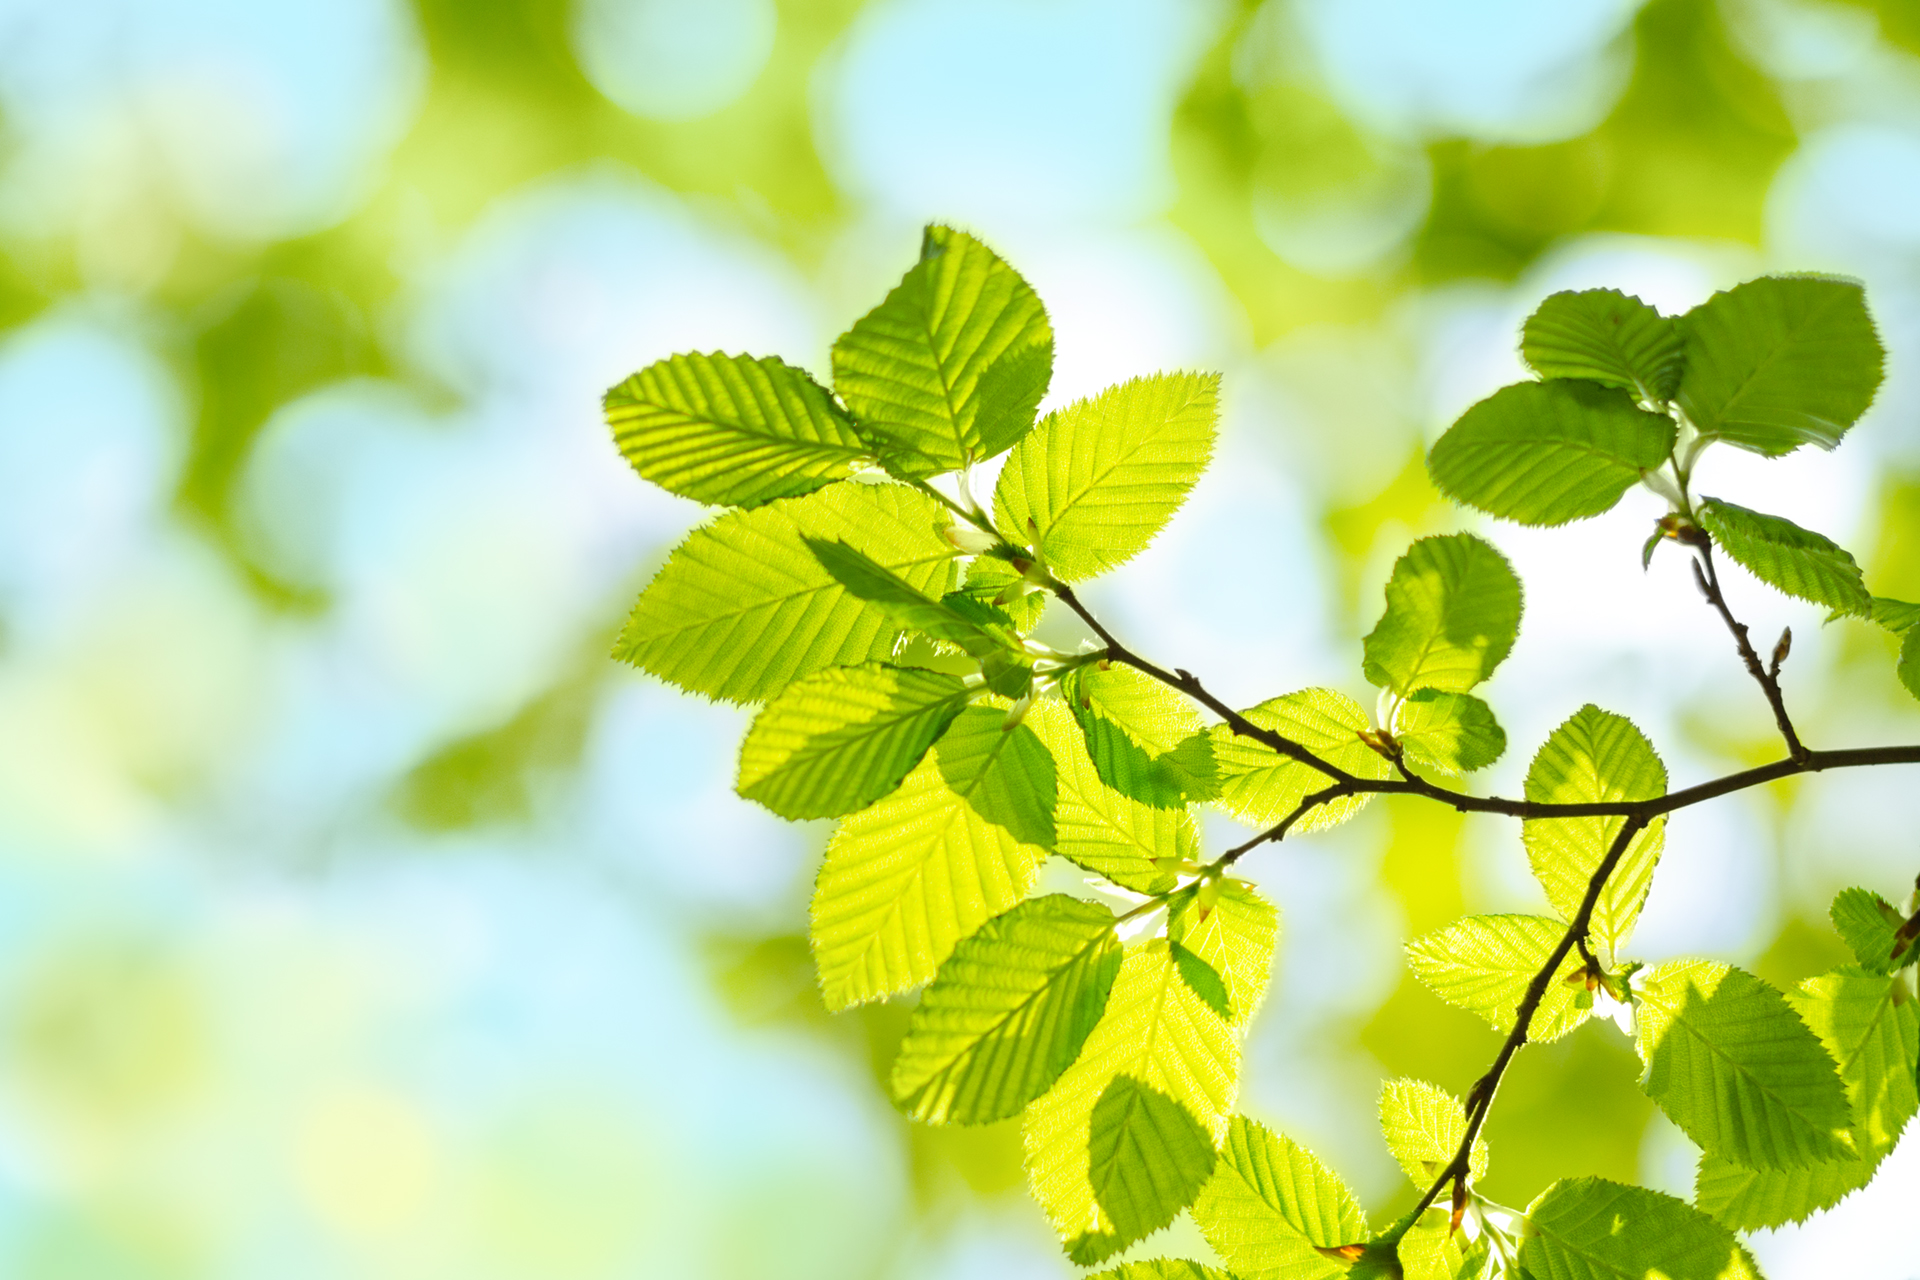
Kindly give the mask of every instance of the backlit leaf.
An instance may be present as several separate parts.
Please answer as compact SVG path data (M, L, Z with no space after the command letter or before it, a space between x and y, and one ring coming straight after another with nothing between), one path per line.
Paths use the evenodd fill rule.
M1203 724L1197 712L1183 696L1130 667L1115 663L1104 668L1095 664L1074 669L1060 684L1061 694L1083 730L1088 752L1104 783L1123 794L1157 807L1181 807L1190 800L1211 797L1217 785L1211 743L1199 733Z
M1804 274L1756 279L1717 294L1679 320L1686 342L1686 369L1679 392L1679 403L1700 434L1769 456L1780 456L1807 442L1830 450L1869 406L1881 381L1884 354L1858 282Z
M1525 784L1525 798L1536 803L1604 803L1641 801L1666 794L1666 769L1646 738L1629 720L1588 704L1557 728L1533 760ZM1523 838L1533 870L1551 902L1569 921L1577 914L1592 877L1627 819L1617 816L1528 820L1523 823ZM1607 956L1618 957L1638 918L1663 846L1665 818L1657 818L1634 837L1609 878L1589 920L1589 938Z
M826 668L889 657L901 629L892 619L846 591L810 553L803 538L844 540L924 592L935 596L951 589L955 571L952 550L934 532L941 514L933 500L905 486L845 484L747 511L730 512L692 534L676 549L639 599L615 647L614 655L692 692L735 702L764 700L798 678Z
M1851 554L1826 538L1784 519L1707 497L1695 509L1698 522L1731 557L1758 578L1786 594L1848 614L1868 616L1873 603Z
M921 632L978 658L1016 649L1015 641L991 611L963 597L952 606L920 589L914 584L843 540L807 538L804 544L830 575L851 595L876 607L901 627Z
M1650 969L1638 994L1636 1047L1646 1068L1641 1087L1701 1148L1752 1169L1789 1169L1852 1156L1847 1098L1833 1059L1779 991L1751 975L1719 962L1681 959Z
M1696 1188L1696 1206L1734 1229L1751 1230L1805 1220L1812 1212L1832 1206L1868 1182L1920 1105L1914 1074L1920 1061L1920 1008L1900 982L1883 974L1851 966L1803 981L1787 998L1837 1063L1855 1123L1850 1136L1860 1158L1782 1170L1751 1170L1715 1154L1702 1155Z
M1111 1270L1092 1276L1088 1280L1238 1280L1226 1272L1186 1260L1156 1259L1123 1264Z
M1728 1229L1681 1201L1659 1192L1591 1177L1555 1182L1525 1210L1529 1228L1520 1249L1519 1264L1533 1280L1648 1280L1656 1276L1669 1280L1760 1280L1759 1272Z
M1261 827L1273 826L1292 812L1308 794L1324 789L1331 781L1326 774L1222 725L1209 728L1218 780L1216 803L1246 823ZM1391 771L1391 763L1359 738L1358 732L1371 726L1366 713L1350 697L1329 689L1308 689L1273 699L1241 713L1252 723L1301 744L1327 762L1368 780L1385 779ZM1350 818L1372 798L1363 793L1339 798L1310 811L1293 829L1302 834L1330 828Z
M1522 612L1521 587L1506 559L1487 542L1469 533L1421 538L1398 560L1386 588L1386 611L1364 642L1366 679L1405 696L1420 688L1464 693L1488 678L1513 647Z
M1581 378L1625 389L1647 402L1671 399L1679 384L1684 361L1684 341L1675 322L1639 299L1612 289L1559 292L1546 298L1523 326L1522 353L1528 364L1544 378Z
M1555 526L1610 510L1645 471L1657 468L1667 459L1676 438L1672 419L1640 410L1626 391L1572 379L1511 384L1470 408L1430 449L1427 468L1438 490L1459 503L1526 525Z
M1830 918L1836 930L1852 951L1862 966L1876 973L1891 973L1920 957L1920 938L1895 956L1896 936L1906 922L1907 916L1878 895L1862 888L1847 888L1838 894L1831 905Z
M1154 939L1128 951L1103 1017L1077 1059L1055 1086L1025 1112L1025 1146L1030 1187L1066 1244L1070 1259L1082 1266L1093 1265L1168 1222L1184 1207L1185 1181L1170 1178L1164 1195L1127 1204L1121 1218L1115 1215L1122 1187L1137 1188L1138 1168L1126 1165L1127 1184L1120 1181L1125 1139L1142 1124L1168 1117L1156 1102L1126 1112L1127 1128L1113 1129L1115 1102L1108 1102L1101 1147L1117 1162L1099 1172L1104 1184L1096 1186L1089 1153L1097 1108L1115 1080L1124 1077L1182 1108L1211 1143L1217 1143L1226 1130L1237 1088L1239 1049L1233 1031L1181 980L1168 942ZM1170 1142L1191 1135L1169 1132Z
M777 359L714 354L678 354L641 370L607 392L603 408L617 446L641 476L672 492L703 502L755 506L775 498L802 495L847 477L873 453L846 415L808 374Z
M938 672L871 663L856 667L829 668L788 686L758 714L742 745L737 791L787 818L800 819L840 816L866 806L894 789L965 705L969 692L958 677Z
M1192 1206L1192 1217L1211 1246L1236 1273L1251 1280L1332 1280L1346 1273L1350 1264L1318 1252L1366 1240L1368 1229L1363 1209L1342 1180L1309 1152L1289 1139L1243 1117L1233 1118L1216 1172Z
M1051 414L1011 453L996 486L995 505L999 528L1019 541L1035 537L1051 571L1063 581L1077 581L1112 569L1144 549L1180 506L1212 456L1219 376L1179 373L1134 379Z
M1426 986L1448 1003L1482 1016L1498 1031L1510 1030L1527 987L1557 946L1567 927L1564 922L1531 915L1470 916L1405 945L1410 967ZM1567 979L1580 971L1583 964L1576 950L1570 950L1551 980L1527 1032L1530 1043L1555 1040L1586 1021L1592 1009L1584 985L1569 985Z
M1456 775L1478 770L1495 762L1506 750L1507 737L1487 703L1470 694L1444 692L1431 688L1418 689L1401 703L1395 716L1394 736L1411 762Z
M1051 594L1042 590L1020 591L1022 576L1008 562L981 554L968 565L962 591L969 596L994 606L1007 614L1017 631L1025 635L1038 624Z
M1383 1082L1379 1103L1379 1120L1389 1151L1411 1179L1422 1190L1431 1185L1456 1154L1466 1134L1467 1121L1463 1105L1453 1094L1426 1082L1409 1078ZM1488 1158L1485 1137L1477 1137L1470 1158L1470 1181L1476 1181L1485 1175Z
M835 387L890 467L902 475L919 476L953 470L1004 451L1029 430L1051 377L1053 336L1039 298L1017 273L972 236L935 224L925 230L920 259L884 301L837 341L833 351Z
M1041 782L1053 781L1044 748L1024 725L1006 732L1002 709L983 705L968 708L893 794L842 821L828 845L812 902L812 937L822 993L828 1008L841 1009L929 982L959 940L1028 896L1047 850L1043 842L1020 838L1045 834L1035 816Z
M1144 893L1161 893L1175 886L1174 863L1195 859L1199 852L1198 834L1189 810L1152 807L1110 789L1098 776L1077 723L1058 699L1035 702L1026 720L1054 755L1058 781L1054 853L1125 888Z
M891 1077L891 1095L911 1117L931 1123L984 1124L1014 1116L1049 1087L1073 1061L1104 1010L1122 955L1109 909L1062 895L1049 895L1017 905L959 943L915 1009Z
M1234 1026L1244 1026L1257 1010L1267 987L1277 940L1278 912L1247 881L1222 876L1210 907L1206 907L1197 886L1183 891L1169 901L1168 937L1200 957L1223 980L1228 1007L1222 1013Z

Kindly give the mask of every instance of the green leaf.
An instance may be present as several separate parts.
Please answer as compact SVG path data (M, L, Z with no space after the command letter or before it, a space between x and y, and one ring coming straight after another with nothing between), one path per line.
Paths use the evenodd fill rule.
M1851 1158L1850 1119L1845 1091L1832 1058L1778 990L1747 973L1718 962L1681 959L1650 969L1638 994L1636 1047L1646 1068L1641 1087L1698 1146L1753 1169L1791 1169L1826 1160Z
M1639 1280L1656 1275L1668 1280L1759 1280L1759 1271L1728 1229L1676 1198L1644 1188L1618 1184L1595 1178L1556 1181L1525 1211L1529 1229L1519 1251L1520 1268L1537 1280Z
M1679 384L1684 363L1684 341L1676 323L1639 299L1613 290L1595 289L1549 295L1523 325L1522 354L1529 365L1545 379L1585 379L1633 392L1644 403L1671 399Z
M1532 762L1525 784L1525 798L1536 803L1616 803L1653 799L1666 793L1667 775L1663 764L1644 735L1629 720L1587 704L1554 731ZM1534 872L1554 907L1568 920L1576 916L1591 879L1626 820L1617 816L1529 820L1523 823L1523 839ZM1657 818L1633 838L1598 899L1589 921L1589 938L1608 958L1617 958L1633 930L1663 848L1665 819Z
M1284 755L1221 724L1209 728L1218 780L1217 804L1248 824L1268 828L1290 815L1306 796L1330 785L1330 778L1315 768ZM1242 713L1248 721L1301 744L1327 762L1361 778L1380 781L1391 773L1391 763L1358 737L1371 724L1365 712L1350 697L1333 690L1313 688L1272 699ZM1305 815L1292 830L1302 834L1334 827L1354 816L1372 797L1363 792L1326 803Z
M1108 788L1099 778L1078 725L1058 699L1036 700L1026 719L1050 751L1056 763L1058 783L1054 853L1135 892L1158 894L1173 888L1177 880L1173 865L1198 858L1199 837L1189 810L1152 807Z
M1708 497L1699 504L1695 512L1698 522L1734 560L1756 577L1788 595L1820 604L1845 614L1868 616L1872 609L1872 599L1850 554L1828 539L1780 517L1771 516Z
M1467 1241L1464 1232L1453 1231L1450 1210L1436 1206L1427 1210L1399 1241L1396 1250L1403 1280L1480 1280L1484 1276L1491 1251L1491 1236L1484 1231L1472 1242Z
M1192 1206L1192 1217L1209 1244L1235 1272L1252 1280L1332 1280L1345 1274L1350 1263L1318 1252L1366 1240L1368 1228L1363 1209L1342 1180L1309 1152L1286 1137L1242 1116L1233 1118L1217 1169Z
M1512 384L1473 406L1433 445L1428 457L1428 473L1442 494L1468 506L1526 525L1552 526L1601 514L1611 509L1642 474L1667 461L1677 432L1671 418L1642 411L1624 391L1574 379Z
M1787 998L1837 1063L1855 1123L1850 1138L1860 1158L1785 1170L1750 1170L1717 1155L1702 1155L1696 1187L1696 1206L1734 1229L1749 1230L1802 1221L1817 1210L1831 1207L1868 1182L1920 1105L1914 1074L1920 1063L1920 1009L1900 980L1852 966L1806 980Z
M1836 930L1852 951L1862 966L1875 973L1889 974L1920 959L1920 938L1896 955L1897 935L1906 922L1907 917L1879 895L1860 888L1847 888L1838 894L1831 905L1830 918Z
M824 1002L835 1011L929 982L960 939L1027 897L1047 852L1043 841L1022 838L1046 834L1034 816L1053 777L1045 749L1024 725L1007 732L1001 709L980 704L967 709L893 794L842 821L828 845L812 902L812 939Z
M1052 574L1065 581L1077 581L1112 569L1143 550L1184 501L1212 456L1219 376L1181 373L1136 378L1049 415L1010 455L996 486L995 503L998 527L1019 541L1034 538Z
M1039 623L1050 595L1045 590L1029 589L1021 574L1006 561L983 555L975 558L968 566L962 591L968 596L1003 611L1020 634L1028 634Z
M1895 634L1906 634L1920 619L1920 604L1914 604L1884 597L1872 597L1870 618L1874 623Z
M1172 941L1170 945L1178 972L1189 989L1196 995L1221 1019L1232 1023L1233 1017L1231 999L1225 981L1209 963L1177 941Z
M939 672L871 663L856 667L829 668L788 686L758 714L742 745L737 791L786 818L803 819L840 816L868 805L894 789L965 705L970 692L958 677Z
M919 261L881 303L836 342L833 351L834 384L866 435L880 447L883 461L900 474L917 477L954 469L999 454L1028 432L1051 377L1053 334L1042 304L1022 277L973 237L937 224L926 227Z
M1441 930L1405 945L1409 964L1419 979L1444 1001L1485 1018L1497 1031L1510 1031L1527 986L1545 964L1567 929L1565 922L1532 915L1489 915L1466 917ZM1569 951L1551 980L1529 1028L1528 1040L1535 1043L1556 1040L1589 1018L1592 1006L1584 986L1567 982L1584 968L1576 951Z
M1454 1095L1436 1086L1412 1078L1383 1082L1379 1103L1379 1121L1389 1150L1408 1176L1422 1190L1431 1185L1440 1172L1455 1156L1468 1129L1464 1107ZM1488 1158L1485 1137L1477 1137L1470 1158L1470 1181L1477 1181L1485 1175Z
M805 545L827 572L851 595L877 607L900 626L948 643L977 658L1016 651L1017 643L995 618L972 602L964 602L957 608L935 598L843 540L805 538Z
M1686 342L1686 367L1678 403L1701 434L1768 456L1780 456L1807 442L1830 450L1868 408L1881 381L1884 355L1858 282L1806 275L1760 278L1718 294L1679 320Z
M1222 981L1225 1006L1213 1005L1233 1026L1244 1027L1258 1008L1267 988L1277 940L1278 912L1246 881L1222 876L1209 908L1197 884L1169 900L1168 937L1203 961Z
M1017 905L959 943L912 1014L889 1084L895 1101L913 1118L930 1123L981 1124L1012 1117L1050 1087L1074 1060L1103 1012L1122 958L1113 915L1107 908L1061 895L1049 895Z
M1201 733L1202 719L1183 696L1129 666L1080 666L1059 683L1062 695L1082 729L1089 754L1102 780L1116 791L1155 807L1176 808L1214 794L1217 784L1211 742Z
M707 503L755 506L775 498L802 495L847 477L873 453L846 415L808 374L777 359L697 353L676 355L637 372L605 393L604 411L616 445L641 476L674 493Z
M1124 1222L1113 1213L1119 1194L1119 1168L1105 1169L1106 1185L1096 1186L1089 1154L1097 1108L1112 1083L1122 1076L1153 1090L1183 1108L1212 1143L1226 1130L1237 1088L1240 1051L1233 1032L1181 981L1168 942L1156 939L1129 951L1109 998L1106 1012L1077 1059L1051 1090L1028 1108L1025 1120L1025 1146L1030 1187L1065 1242L1072 1261L1091 1266L1123 1248L1174 1217L1185 1206L1183 1181L1170 1184L1165 1195L1126 1206ZM1144 1105L1130 1113L1129 1130L1144 1122L1166 1118L1159 1110L1149 1114ZM1104 1150L1120 1151L1126 1134L1107 1127ZM1100 1119L1112 1122L1114 1103ZM1129 1180L1140 1171L1127 1166Z
M1124 1074L1113 1076L1094 1106L1089 1123L1088 1148L1089 1178L1100 1212L1112 1225L1108 1240L1080 1249L1074 1259L1110 1257L1110 1239L1132 1242L1166 1226L1190 1203L1214 1171L1216 1155L1211 1134L1185 1107L1157 1088Z
M1469 533L1421 538L1397 561L1386 589L1386 611L1364 642L1366 679L1404 696L1422 688L1464 693L1488 678L1513 647L1523 610L1520 584L1505 558L1487 542Z
M951 589L955 571L951 548L934 533L941 513L932 499L902 485L840 484L805 497L782 500L753 510L730 512L691 535L672 555L639 599L615 647L613 655L692 692L735 702L764 700L794 680L825 668L888 658L901 629L883 613L847 592L812 555L803 539L842 539L924 592L939 594Z
M1088 1278L1090 1280L1237 1280L1226 1272L1186 1260L1157 1259L1123 1264L1118 1267Z
M1906 631L1895 671L1903 686L1916 698L1920 698L1920 627L1912 627Z
M1505 734L1487 703L1470 694L1444 692L1431 688L1420 688L1400 703L1395 715L1393 733L1409 760L1454 776L1484 768L1499 759L1508 744Z

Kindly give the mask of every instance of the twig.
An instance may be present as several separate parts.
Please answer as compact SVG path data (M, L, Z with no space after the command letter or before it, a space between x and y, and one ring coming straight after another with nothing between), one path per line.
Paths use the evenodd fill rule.
M1723 595L1713 560L1711 543L1701 531L1697 538L1686 538L1698 555L1692 566L1696 583L1710 605L1714 607L1735 639L1738 651L1749 672L1762 689L1792 758L1801 761L1810 754L1799 738L1786 709L1778 680L1779 672L1790 644L1789 633L1776 648L1771 668L1765 666L1750 641L1749 628L1734 617Z

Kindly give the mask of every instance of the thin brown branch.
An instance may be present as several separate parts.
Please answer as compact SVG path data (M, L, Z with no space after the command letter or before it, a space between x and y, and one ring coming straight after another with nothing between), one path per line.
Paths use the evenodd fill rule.
M1810 754L1799 738L1785 706L1778 679L1790 642L1790 633L1783 635L1781 643L1776 646L1771 667L1765 666L1751 642L1748 627L1734 617L1721 589L1713 559L1711 542L1702 532L1697 540L1688 539L1697 555L1693 568L1696 583L1708 602L1718 613L1735 640L1738 651L1749 672L1763 691L1791 757L1798 761Z

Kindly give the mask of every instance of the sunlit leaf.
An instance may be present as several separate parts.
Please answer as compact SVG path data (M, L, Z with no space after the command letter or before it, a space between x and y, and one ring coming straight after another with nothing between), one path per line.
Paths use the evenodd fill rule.
M1656 1191L1587 1177L1555 1182L1526 1209L1528 1229L1520 1251L1519 1263L1526 1273L1541 1280L1645 1280L1656 1275L1669 1280L1760 1280L1759 1272L1728 1229L1681 1201Z
M1217 786L1212 744L1200 731L1203 722L1183 696L1129 666L1083 666L1070 673L1060 684L1061 693L1084 732L1087 750L1102 780L1115 790L1155 807L1182 807L1190 800L1211 797Z
M1470 916L1406 945L1409 966L1427 987L1448 1003L1482 1016L1498 1031L1510 1031L1529 983L1545 964L1567 929L1563 921L1528 915ZM1553 1041L1583 1023L1592 1011L1584 985L1570 985L1568 979L1579 972L1585 962L1571 949L1550 981L1528 1029L1529 1042Z
M1841 613L1866 616L1872 612L1872 598L1865 587L1860 570L1849 553L1825 537L1786 520L1708 497L1698 504L1695 514L1700 524L1731 557L1758 578L1788 595L1826 606Z
M1366 679L1405 696L1420 688L1463 693L1487 679L1512 649L1522 613L1521 587L1506 559L1487 542L1469 533L1419 539L1397 562L1386 588L1386 610L1364 643Z
M1718 294L1679 320L1686 339L1686 369L1678 395L1681 407L1702 435L1770 456L1780 456L1807 442L1830 450L1869 407L1882 378L1884 354L1858 282L1810 275L1758 278Z
M1645 471L1660 467L1674 446L1676 427L1670 418L1640 410L1626 391L1578 380L1514 383L1473 406L1432 446L1427 469L1439 491L1455 501L1522 524L1552 526L1600 514L1612 508Z
M890 1079L893 1098L914 1118L932 1123L984 1124L1013 1116L1048 1088L1073 1061L1104 1010L1122 955L1109 909L1061 895L1049 895L1017 905L959 943L915 1009Z
M851 595L877 608L902 628L919 631L977 657L1016 650L1016 642L990 610L963 596L949 605L843 540L807 538L804 544L827 572Z
M1055 757L1058 782L1054 853L1123 887L1144 893L1162 893L1176 884L1175 864L1198 857L1199 837L1189 810L1152 807L1114 791L1101 781L1088 753L1079 726L1058 699L1036 702L1026 720Z
M1041 300L1017 273L971 235L932 224L924 233L920 260L882 302L836 342L833 352L835 387L890 468L903 475L924 476L994 456L1012 445L1033 426L1035 412L1051 378L1053 337Z
M1703 1149L1754 1169L1792 1169L1827 1160L1852 1158L1848 1102L1834 1061L1779 991L1745 972L1717 962L1680 959L1650 969L1638 993L1636 1046L1646 1069L1641 1088Z
M1422 1190L1429 1186L1457 1153L1466 1134L1467 1121L1464 1107L1454 1095L1425 1081L1400 1079L1383 1083L1379 1100L1379 1122L1389 1150L1408 1176ZM1476 1181L1485 1175L1488 1158L1485 1137L1477 1137L1469 1158L1470 1180Z
M1112 569L1142 551L1182 504L1209 461L1214 444L1219 376L1179 373L1134 379L1049 415L1010 455L996 487L995 504L999 528L1019 541L1034 537L1052 572L1063 581L1077 581Z
M1639 299L1612 289L1559 292L1546 298L1523 326L1522 353L1528 364L1543 377L1585 379L1628 390L1646 402L1671 399L1679 384L1684 361L1684 341L1675 322Z
M1666 769L1644 735L1629 720L1587 704L1554 731L1534 759L1526 779L1525 798L1536 803L1605 803L1641 801L1666 794ZM1550 902L1569 920L1576 915L1593 876L1627 819L1618 816L1526 820L1522 834L1532 867ZM1606 954L1617 958L1631 933L1647 894L1664 842L1664 818L1656 818L1632 839L1597 900L1589 922L1589 937Z
M1394 735L1409 761L1450 774L1463 774L1488 766L1503 756L1508 739L1487 703L1470 694L1445 692L1431 688L1420 688L1401 703L1395 716Z
M1240 1275L1265 1280L1332 1280L1346 1273L1350 1263L1318 1252L1366 1240L1368 1229L1363 1209L1342 1180L1310 1153L1286 1137L1243 1117L1234 1117L1217 1169L1192 1206L1192 1217L1212 1248Z
M1169 902L1168 937L1201 958L1222 979L1227 1007L1219 1012L1234 1025L1243 1027L1257 1010L1265 993L1274 956L1278 927L1278 912L1246 881L1223 876L1209 906L1197 886L1183 891Z
M1852 951L1862 966L1876 973L1890 973L1920 958L1920 939L1916 939L1896 956L1896 936L1908 918L1884 898L1865 889L1849 887L1838 894L1831 905L1830 918L1836 930Z
M941 514L933 500L905 486L846 484L751 510L730 512L692 534L671 556L637 602L613 654L687 690L730 701L762 701L796 679L822 669L889 657L901 627L845 590L808 550L804 538L843 540L927 594L936 596L950 589L956 572L951 548L934 533Z
M1307 795L1324 789L1332 780L1315 768L1221 725L1209 728L1219 790L1213 801L1244 822L1261 827L1273 826L1294 811ZM1371 723L1359 705L1346 695L1327 689L1309 689L1272 699L1241 713L1253 724L1292 739L1331 764L1368 780L1385 779L1392 770L1390 762L1358 737ZM1372 798L1363 793L1339 798L1308 812L1293 830L1304 833L1331 828L1350 818Z
M873 454L845 414L808 374L777 359L714 354L678 354L641 370L607 392L603 407L616 444L641 476L672 492L703 502L753 507L775 498L802 495L844 478Z
M829 668L788 686L758 714L742 745L737 791L787 818L800 819L840 816L866 806L894 789L965 705L970 692L958 677L938 672L871 663L856 667Z

